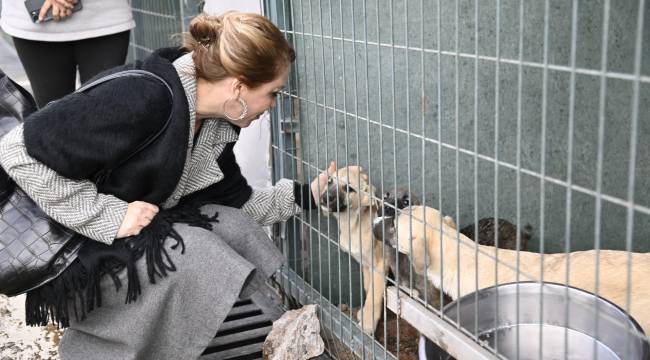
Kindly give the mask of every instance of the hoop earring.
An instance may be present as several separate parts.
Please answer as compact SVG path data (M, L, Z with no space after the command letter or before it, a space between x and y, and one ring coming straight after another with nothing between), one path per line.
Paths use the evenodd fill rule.
M227 101L224 103L223 108L224 106L224 111L223 111L226 118L232 121L237 121L241 120L246 117L246 116L248 112L248 107L246 102L240 97L236 98L240 103L242 107L242 111L241 114L237 117L232 117L227 113L225 108L226 106Z

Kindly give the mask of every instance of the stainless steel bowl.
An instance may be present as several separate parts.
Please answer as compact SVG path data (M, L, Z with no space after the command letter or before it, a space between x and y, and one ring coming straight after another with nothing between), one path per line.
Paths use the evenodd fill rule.
M460 326L473 334L478 334L479 340L484 341L507 359L538 359L540 351L539 346L541 341L543 359L564 359L566 354L568 359L593 359L597 356L598 360L613 359L650 359L650 349L647 338L631 334L632 329L643 332L638 324L630 315L614 304L591 293L578 289L554 283L521 282L500 285L469 294L445 306L443 312L452 321L459 319ZM420 360L443 359L448 357L434 343L424 337L420 342ZM517 296L519 300L519 317L517 317ZM517 334L519 339L519 350L517 353ZM475 303L478 307L478 317L475 308Z

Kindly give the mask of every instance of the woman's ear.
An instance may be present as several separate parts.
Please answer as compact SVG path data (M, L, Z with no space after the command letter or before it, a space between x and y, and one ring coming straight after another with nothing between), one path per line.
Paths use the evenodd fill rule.
M241 80L237 78L233 78L232 82L231 83L231 89L232 93L235 97L239 97L241 94L244 84Z

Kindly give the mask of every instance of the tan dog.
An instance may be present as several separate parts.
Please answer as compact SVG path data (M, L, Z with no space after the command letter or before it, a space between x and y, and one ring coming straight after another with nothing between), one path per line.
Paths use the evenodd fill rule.
M339 244L341 249L348 253L362 265L364 289L366 293L366 298L363 305L362 311L358 313L358 319L364 332L371 334L374 330L383 312L384 284L388 264L383 259L383 244L373 239L372 231L372 221L376 217L378 206L372 197L376 190L373 186L368 183L368 178L360 166L348 166L339 170L329 178L327 190L320 198L321 209L324 213L333 215L337 219L339 230Z
M425 248L428 253L428 260L426 264L427 276L434 286L441 288L453 299L476 291L475 275L478 277L478 288L481 289L496 285L494 252L495 248L491 246L479 245L478 263L475 257L475 243L460 233L460 246L457 246L457 231L446 223L442 222L443 235L441 240L440 227L441 223L439 210L424 206L415 206L402 212L395 220L397 230L387 221L382 222L388 233L383 239L403 253L410 254L409 249L412 245L411 260L416 271L423 273L425 268ZM564 253L541 255L537 253L520 251L519 281L539 280L540 270L543 262L543 280L547 282L565 283L566 261L568 257L570 267L569 285L591 292L595 292L595 270L596 251L591 250L571 252L568 256ZM599 263L599 295L624 309L626 308L627 286L628 252L601 249ZM640 325L646 334L650 336L650 253L632 253L630 304L629 312ZM516 260L517 251L498 249L498 283L517 282ZM409 218L412 218L412 233L409 233ZM440 277L442 264L444 278ZM441 261L441 247L444 254ZM457 265L460 261L460 273Z

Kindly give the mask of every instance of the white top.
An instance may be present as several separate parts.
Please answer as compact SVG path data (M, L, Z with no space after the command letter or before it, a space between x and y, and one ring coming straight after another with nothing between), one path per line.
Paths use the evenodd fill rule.
M82 0L82 9L60 22L50 21L43 23L33 23L27 11L23 0L2 0L2 5L0 17L0 25L5 33L14 37L30 40L58 42L79 40L109 35L129 30L135 27L131 9L128 0Z

